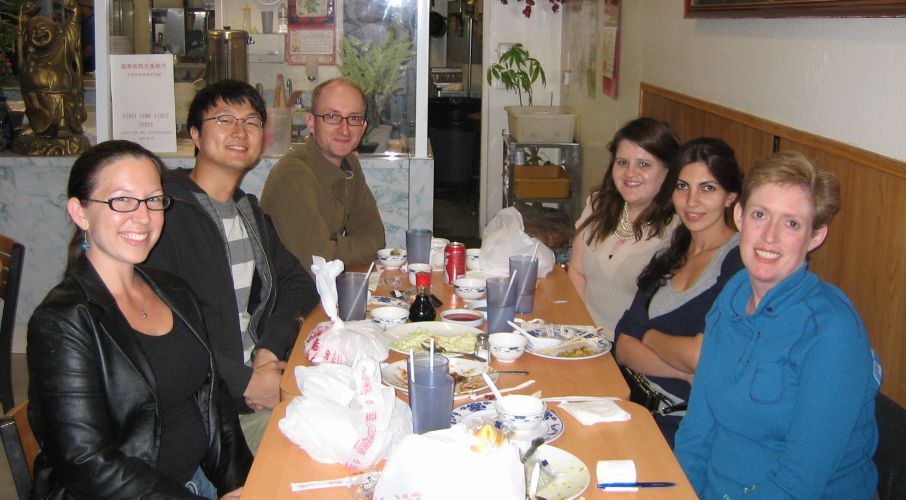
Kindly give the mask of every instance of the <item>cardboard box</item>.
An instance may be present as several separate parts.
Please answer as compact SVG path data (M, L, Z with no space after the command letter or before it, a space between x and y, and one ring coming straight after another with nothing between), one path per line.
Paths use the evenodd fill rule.
M567 171L559 165L516 165L515 170L515 185L514 190L517 198L567 198L570 194L571 177Z
M574 137L577 115L571 108L562 106L506 106L505 109L508 115L509 134L519 143L571 143Z

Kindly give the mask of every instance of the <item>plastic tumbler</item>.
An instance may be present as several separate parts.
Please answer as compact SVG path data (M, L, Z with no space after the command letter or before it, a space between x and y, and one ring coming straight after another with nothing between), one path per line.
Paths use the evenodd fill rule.
M274 11L261 11L262 25L262 33L267 34L273 33L273 29Z
M430 364L430 355L425 354L415 357L412 373L408 378L409 402L413 417L413 432L420 434L430 431L449 428L451 424L454 380L447 372L448 366L448 361L444 356L435 354L433 368Z
M338 312L340 319L344 321L357 320L365 320L365 315L368 289L367 286L365 273L357 272L346 272L336 277L336 284L338 299Z
M491 277L486 280L487 286L487 317L488 333L511 331L512 329L508 326L507 321L513 321L515 317L516 305L518 295L516 282L509 288L510 277Z
M406 246L408 263L423 263L430 264L430 246L432 235L432 231L428 229L409 229L406 233Z
M515 311L518 313L531 313L533 310L538 267L538 259L534 258L529 255L519 255L509 257L509 269L511 276L514 271L517 271L516 280L514 286L517 290L518 298Z

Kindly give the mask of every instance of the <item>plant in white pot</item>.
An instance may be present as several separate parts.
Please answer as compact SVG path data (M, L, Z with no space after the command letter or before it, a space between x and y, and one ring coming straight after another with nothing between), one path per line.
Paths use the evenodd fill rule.
M498 62L491 64L487 72L488 83L492 85L496 79L508 90L516 92L521 106L506 106L510 133L518 143L559 143L572 141L575 129L576 115L570 108L559 106L533 106L533 86L540 80L542 87L546 87L546 75L540 62L529 53L521 43L516 43L499 56ZM523 93L527 96L528 106L523 106Z

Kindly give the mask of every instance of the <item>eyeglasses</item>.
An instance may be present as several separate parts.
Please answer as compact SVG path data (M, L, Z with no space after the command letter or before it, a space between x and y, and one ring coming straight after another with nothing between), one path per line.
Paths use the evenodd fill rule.
M364 126L367 117L359 115L354 115L344 116L334 113L320 114L322 115L313 114L313 116L319 117L326 123L332 125L339 125L344 120L347 122L348 126L355 127Z
M169 207L172 202L172 198L167 195L158 195L143 199L139 199L132 197L114 197L107 200L101 200L87 199L83 201L107 204L114 212L126 213L136 211L139 207L141 203L145 203L146 207L150 210L155 211L162 211Z
M233 127L237 122L241 123L246 130L258 132L263 128L264 124L263 120L257 116L252 116L244 118L238 118L232 115L223 114L212 117L206 118L203 121L215 120L217 124L223 127Z

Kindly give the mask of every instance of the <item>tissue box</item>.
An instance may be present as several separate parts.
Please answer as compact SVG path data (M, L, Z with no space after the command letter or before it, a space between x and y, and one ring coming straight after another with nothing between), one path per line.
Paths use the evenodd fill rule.
M571 177L565 169L558 165L546 165L542 166L530 165L516 165L515 170L515 194L517 198L567 198L570 194Z
M508 117L509 134L519 143L569 143L573 141L577 116L571 108L562 106L505 106Z

